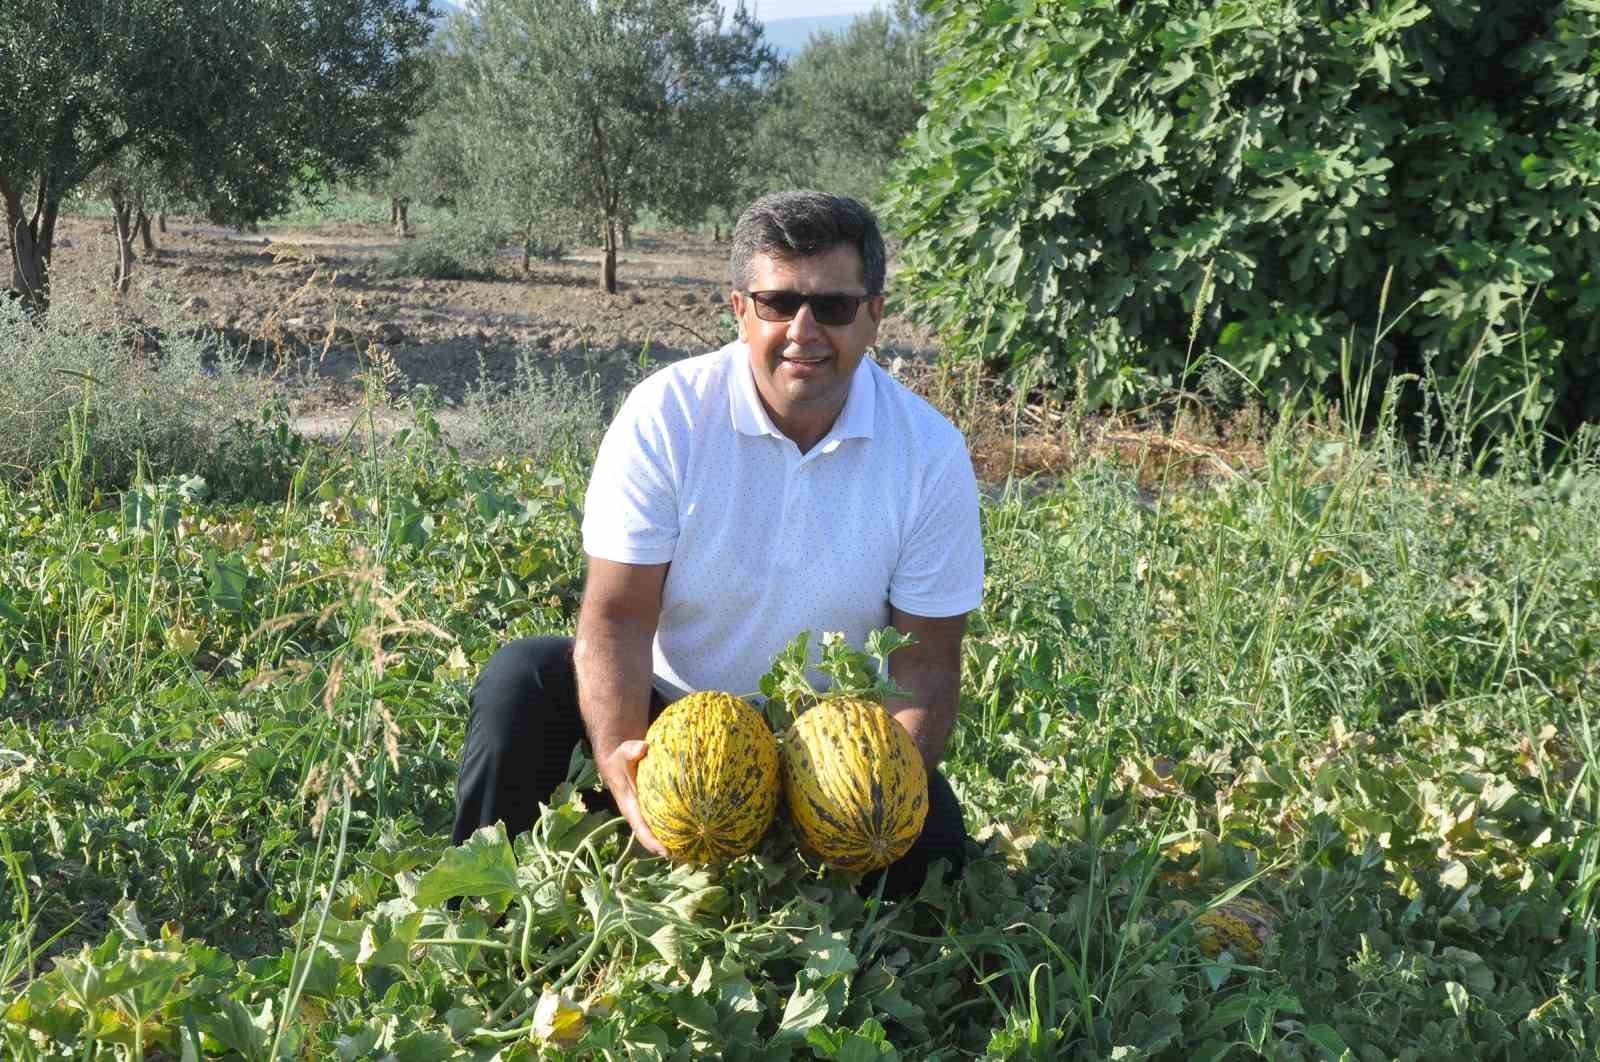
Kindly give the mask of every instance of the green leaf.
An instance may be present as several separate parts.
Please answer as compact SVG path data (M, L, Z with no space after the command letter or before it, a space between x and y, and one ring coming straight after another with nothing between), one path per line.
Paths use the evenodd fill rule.
M857 958L848 946L849 934L842 931L829 931L820 929L810 934L802 943L801 950L810 956L804 969L819 982L837 974L853 972L857 965Z
M1440 954L1440 960L1457 964L1462 979L1475 995L1487 997L1494 993L1496 985L1495 975L1483 958L1476 952L1452 946L1443 948Z
M456 1056L456 1046L448 1035L437 1031L416 1030L398 1039L394 1044L392 1058L397 1062L444 1062Z
M706 1035L714 1035L718 1032L719 1016L713 1004L704 998L692 995L687 992L679 992L671 997L668 1005L674 1016L683 1024L689 1028Z
M207 597L218 608L233 615L243 611L245 590L248 584L248 573L243 560L236 555L221 557L213 550L208 550L206 557L208 578Z
M1470 994L1464 985L1456 981L1447 981L1444 986L1448 1002L1455 1016L1459 1019L1465 1019L1470 1007Z
M828 1000L823 993L797 984L790 996L781 1019L777 1035L779 1039L799 1037L814 1026L826 1020L829 1014Z
M1319 1023L1308 1026L1305 1030L1306 1037L1336 1060L1343 1060L1350 1052L1350 1048L1335 1029L1326 1024Z
M1222 1031L1228 1027L1242 1021L1257 1000L1251 994L1241 992L1229 996L1213 1008L1211 1013L1198 1031L1199 1035L1208 1036Z
M1441 884L1454 889L1463 889L1467 887L1470 881L1470 875L1467 866L1459 860L1451 860L1440 873L1439 878Z
M9 598L0 593L0 621L7 622L21 627L25 622L25 618L19 610L15 608Z
M223 997L218 1006L221 1013L205 1012L198 1017L200 1027L206 1034L252 1062L266 1062L270 1040L274 1029L274 1004L272 996L267 998L255 1009L231 997Z
M853 1033L833 1057L838 1062L876 1062L886 1053L877 1043Z
M1228 1055L1236 1044L1215 1039L1209 1039L1198 1046L1191 1056L1191 1062L1222 1062Z
M1316 189L1298 184L1287 176L1281 176L1273 187L1254 190L1250 193L1253 198L1261 201L1262 205L1256 214L1256 220L1261 223L1269 222L1286 215L1297 215L1304 204L1316 197Z
M413 899L419 907L439 906L454 896L483 897L496 915L503 912L517 894L517 867L511 845L506 836L503 822L478 829L463 845L448 849L435 867L424 874L417 883Z

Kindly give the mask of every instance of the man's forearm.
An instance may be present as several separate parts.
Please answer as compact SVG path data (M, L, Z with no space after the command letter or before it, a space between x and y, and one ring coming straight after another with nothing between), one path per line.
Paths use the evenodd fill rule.
M601 756L621 742L643 738L648 726L653 629L629 620L581 612L573 656L582 718L595 754Z
M906 668L903 673L891 673L896 683L909 692L907 697L889 700L887 707L896 720L908 731L922 756L925 766L931 770L936 766L944 752L956 719L959 702L960 672L939 668Z

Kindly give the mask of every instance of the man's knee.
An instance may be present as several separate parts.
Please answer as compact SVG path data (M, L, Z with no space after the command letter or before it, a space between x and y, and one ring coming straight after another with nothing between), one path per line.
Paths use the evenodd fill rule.
M491 735L513 735L535 727L548 726L550 711L576 707L574 683L571 674L571 638L542 636L519 639L500 648L482 668L472 689L470 728Z

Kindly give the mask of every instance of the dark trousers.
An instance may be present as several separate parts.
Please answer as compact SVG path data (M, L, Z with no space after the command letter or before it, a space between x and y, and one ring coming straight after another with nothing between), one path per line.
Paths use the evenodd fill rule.
M453 843L460 844L479 828L503 820L511 837L532 827L540 806L566 778L573 747L586 736L579 711L570 637L523 638L503 646L485 665L472 689L470 714L457 781ZM942 856L957 873L964 864L967 834L954 793L941 772L929 774L929 811L921 834L906 855L885 870L884 896L905 897L920 888L930 864ZM585 794L587 804L616 810L610 793ZM652 690L649 716L653 719L667 703ZM878 875L868 875L862 891L875 890Z

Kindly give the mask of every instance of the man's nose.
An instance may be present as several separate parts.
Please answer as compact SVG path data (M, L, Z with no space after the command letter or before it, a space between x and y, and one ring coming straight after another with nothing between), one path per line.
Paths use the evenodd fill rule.
M802 304L791 320L787 335L791 342L802 344L808 340L814 340L821 335L821 330L814 317L810 303L806 302Z

